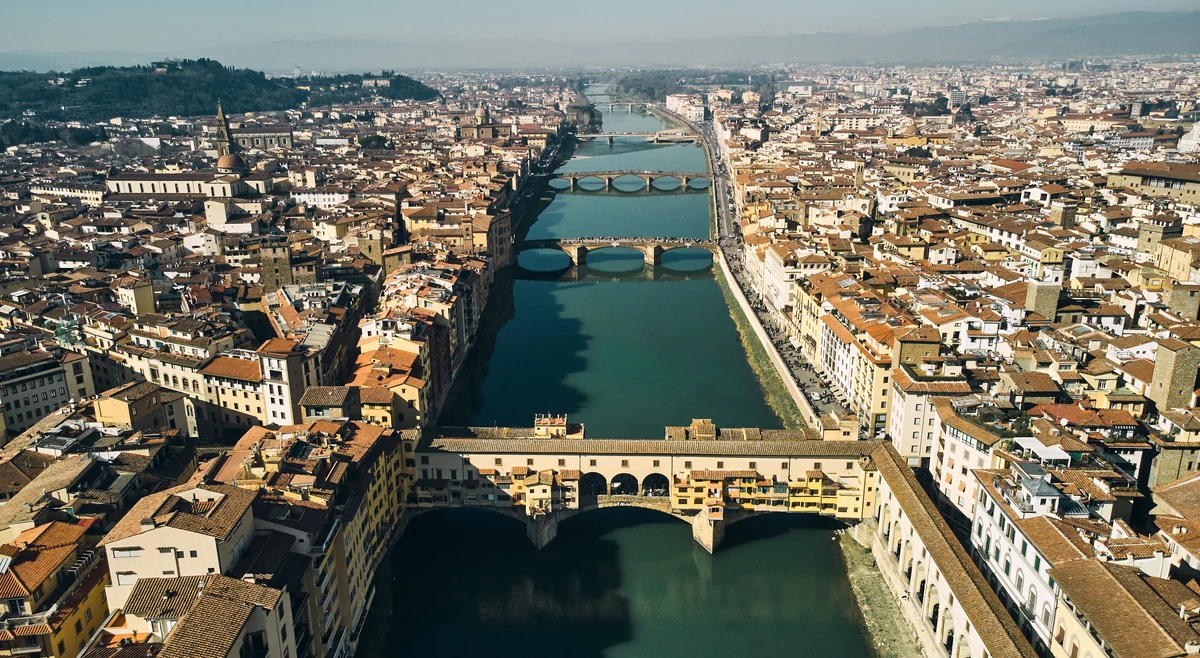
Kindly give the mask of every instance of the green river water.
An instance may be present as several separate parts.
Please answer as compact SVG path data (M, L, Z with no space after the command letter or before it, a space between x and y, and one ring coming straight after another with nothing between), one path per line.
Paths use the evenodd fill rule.
M769 515L732 525L717 555L710 555L693 542L689 525L646 509L609 509L581 514L561 524L558 537L539 553L531 547L519 522L487 512L468 510L440 511L414 519L378 576L378 590L359 653L366 657L560 654L570 656L731 656L763 653L784 656L869 656L860 616L847 581L833 523L805 516ZM440 419L443 424L531 426L534 413L566 413L593 438L662 438L664 426L706 417L723 426L781 427L749 365L705 250L684 250L665 253L661 267L644 269L641 253L605 248L589 254L586 268L571 269L565 253L537 251L522 253L518 266L499 276L484 329ZM573 193L545 189L542 212L520 229L530 238L618 236L709 237L711 200L705 190L678 191L678 182L664 181L648 195L641 180L621 179L606 193L600 180L583 181ZM575 172L625 169L706 172L705 151L694 145L654 146L637 137L583 142L560 170ZM606 133L662 130L659 118L622 109L603 115ZM600 87L587 93L598 106L608 100Z

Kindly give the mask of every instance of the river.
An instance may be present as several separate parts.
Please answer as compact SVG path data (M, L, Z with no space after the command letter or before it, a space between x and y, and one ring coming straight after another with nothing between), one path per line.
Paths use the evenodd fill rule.
M513 656L540 650L573 656L734 655L752 652L852 656L869 655L861 619L849 587L832 523L820 518L772 515L732 525L719 552L711 556L693 542L688 524L646 510L612 509L587 513L562 523L557 539L541 552L534 551L517 521L474 510L443 511L414 518L377 579L379 591L359 652L365 657L490 655ZM750 366L705 250L681 250L664 253L661 266L645 270L640 253L606 248L589 254L587 267L572 268L562 252L527 252L499 281L483 332L442 414L442 424L530 426L535 413L568 413L573 422L584 422L589 438L660 438L664 427L710 417L720 426L781 427ZM619 179L610 191L564 191L554 182L544 191L540 213L517 232L530 238L616 236L708 238L712 222L707 190L677 190L678 182L663 181L653 193L637 192L643 182ZM581 172L625 169L706 172L704 150L691 144L656 146L640 138L583 141L561 171ZM649 114L603 108L605 132L662 131L664 122ZM608 100L602 88L590 88L587 95L599 106ZM576 187L604 188L596 179Z

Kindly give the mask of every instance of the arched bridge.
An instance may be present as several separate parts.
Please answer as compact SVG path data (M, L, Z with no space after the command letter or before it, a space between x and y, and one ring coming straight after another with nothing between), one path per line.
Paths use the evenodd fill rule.
M611 145L616 137L644 137L649 141L656 143L671 143L694 142L699 138L694 134L676 131L660 131L656 132L623 132L578 134L575 138L581 141L597 139L606 139Z
M880 442L782 440L793 434L785 430L720 429L722 439L679 440L669 432L687 432L686 428L668 428L668 440L601 440L537 437L532 429L487 427L479 428L440 428L435 432L451 436L422 438L415 455L418 478L407 495L411 508L474 507L500 512L526 523L530 538L539 549L555 537L559 521L588 510L609 507L635 507L660 511L692 524L694 538L710 552L718 547L727 524L764 512L797 512L819 514L854 523L875 513L874 477L870 454L881 446Z
M660 265L662 253L676 249L687 248L700 248L716 253L718 246L713 240L676 238L630 237L617 238L556 238L520 241L515 247L518 252L533 249L556 249L566 252L575 266L586 265L587 253L600 249L617 247L641 251L644 256L644 262L649 265Z
M694 180L706 180L711 181L711 175L706 173L638 170L613 170L609 171L573 172L564 172L555 174L555 178L568 181L573 189L579 181L589 178L596 178L603 181L607 190L616 179L624 177L637 177L642 179L647 187L651 186L654 182L664 178L670 178L678 180L686 187Z

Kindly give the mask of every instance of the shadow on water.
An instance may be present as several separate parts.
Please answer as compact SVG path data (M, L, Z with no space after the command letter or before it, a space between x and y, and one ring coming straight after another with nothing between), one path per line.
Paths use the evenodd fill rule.
M566 382L571 375L586 370L588 364L584 354L591 338L583 333L582 323L576 318L565 317L562 304L555 297L556 287L535 281L559 281L551 278L522 280L518 305L515 290L518 277L525 272L518 267L510 267L497 273L492 294L507 302L496 312L491 312L491 302L478 331L476 342L453 385L438 421L442 425L478 425L527 426L536 412L552 409L557 413L576 413L588 399L588 394ZM523 403L502 407L495 403L489 404L489 396L485 384L492 368L505 375L504 387L524 391L540 391L538 400L522 398Z
M391 607L404 613L389 616L385 638L358 652L364 658L391 658L405 656L528 656L531 642L575 657L600 658L611 648L633 638L629 601L620 593L623 582L617 543L606 537L613 530L643 521L621 517L606 522L600 513L581 524L566 523L558 538L539 553L527 540L523 523L485 510L454 509L424 514L414 519L389 556Z
M729 551L743 545L776 537L795 531L827 531L832 538L833 531L847 527L842 522L826 517L810 514L769 513L751 517L727 526L720 551Z

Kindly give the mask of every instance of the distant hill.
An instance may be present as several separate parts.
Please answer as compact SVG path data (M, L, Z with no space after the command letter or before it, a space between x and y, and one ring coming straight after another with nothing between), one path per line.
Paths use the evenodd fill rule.
M596 36L580 31L569 46L560 41L500 36L477 44L465 42L446 49L444 41L415 32L400 42L353 39L286 40L221 47L223 62L266 71L318 70L331 71L358 71L401 66L408 68L500 68L516 66L680 66L782 62L806 63L896 63L1010 61L1017 59L1058 60L1076 57L1200 52L1200 12L1132 12L1078 18L1019 21L978 22L954 26L932 27L880 35L833 32L798 33L804 26L770 25L771 30L797 29L797 32L740 38L643 42L623 41L619 35ZM124 65L138 58L196 56L201 53L135 53L111 51L107 52L0 52L0 69L35 68L67 68L96 63Z
M262 72L226 67L213 59L170 61L156 66L113 67L101 66L75 69L67 73L0 72L0 120L32 116L32 121L103 121L114 117L189 116L213 114L218 98L230 113L292 109L307 103L317 105L338 102L353 102L376 93L395 99L430 99L438 97L438 92L406 76L392 75L392 84L375 91L361 87L362 75L337 76L336 82L352 83L343 89L329 90L331 79L267 78Z
M707 45L709 52L720 52L723 60L729 63L778 61L801 62L893 62L982 61L1028 59L1064 59L1076 57L1200 52L1200 12L1178 13L1132 12L1082 18L1027 21L980 22L955 26L922 28L888 35L872 36L838 33L780 35L756 39L731 39ZM697 44L692 45L698 49L692 54L706 61Z

